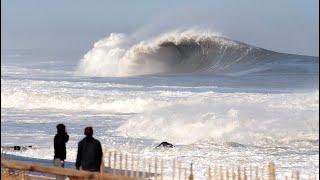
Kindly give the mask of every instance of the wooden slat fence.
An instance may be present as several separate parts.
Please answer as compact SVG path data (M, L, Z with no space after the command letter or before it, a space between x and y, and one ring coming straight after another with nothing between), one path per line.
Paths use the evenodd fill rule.
M63 168L26 163L9 160L1 157L1 169L5 168L10 169L20 170L21 172L25 171L38 172L46 174L61 175L71 177L74 179L119 179L147 179L162 180L166 179L179 180L192 180L197 178L193 171L193 163L184 163L178 159L165 160L158 157L144 157L138 154L123 153L119 151L105 151L103 160L101 166L101 173L94 173L85 171L81 171L73 169ZM219 166L221 165L208 166L206 174L208 180L275 180L280 177L286 180L301 180L301 175L299 171L293 171L291 175L282 175L276 172L276 166L272 161L266 165L243 167L244 166L233 167ZM309 175L307 180L317 180L317 175Z

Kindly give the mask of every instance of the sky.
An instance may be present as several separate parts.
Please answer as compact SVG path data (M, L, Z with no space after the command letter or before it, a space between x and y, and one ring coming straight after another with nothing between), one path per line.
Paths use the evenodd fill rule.
M308 55L319 56L319 0L270 0L266 1L248 0L201 0L197 1L185 0L163 0L159 1L143 0L136 1L132 0L103 1L99 0L92 1L86 0L30 0L26 1L18 0L1 0L1 49L53 49L59 51L67 51L78 50L84 53L92 48L94 42L108 35L112 32L132 34L147 37L182 28L186 29L195 27L219 33L232 39L240 41L256 46L280 52Z

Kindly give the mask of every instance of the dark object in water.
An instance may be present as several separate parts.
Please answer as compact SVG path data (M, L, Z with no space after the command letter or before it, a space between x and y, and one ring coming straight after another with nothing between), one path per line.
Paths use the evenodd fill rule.
M11 150L18 151L22 151L26 150L30 148L32 148L32 146L31 145L25 146L19 146L15 145L17 146L4 146L0 147L5 151L10 151Z
M227 142L226 145L232 147L246 147L244 146L246 145L242 144L235 142Z
M169 148L173 148L174 147L173 144L166 142L161 142L156 148L162 147Z

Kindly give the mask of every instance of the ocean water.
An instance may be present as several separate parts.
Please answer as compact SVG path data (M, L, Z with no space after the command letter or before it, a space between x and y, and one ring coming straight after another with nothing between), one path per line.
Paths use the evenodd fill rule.
M105 149L138 154L144 157L157 157L165 159L165 166L171 166L171 160L175 158L182 161L186 168L190 162L194 163L195 177L205 179L208 166L221 165L234 167L266 164L274 160L279 172L289 173L293 170L299 170L304 174L319 174L319 58L315 57L285 54L254 47L207 32L186 31L182 32L172 32L149 39L136 39L128 35L115 33L95 43L92 49L85 54L75 51L62 50L58 51L38 49L1 50L1 146L20 145L32 145L32 148L22 152L9 152L17 155L49 159L53 158L53 140L56 130L55 126L59 123L64 123L67 127L70 139L67 145L67 161L75 161L77 144L83 137L83 129L87 126L93 126L95 137L100 140ZM162 141L172 142L176 147L172 149L154 149Z

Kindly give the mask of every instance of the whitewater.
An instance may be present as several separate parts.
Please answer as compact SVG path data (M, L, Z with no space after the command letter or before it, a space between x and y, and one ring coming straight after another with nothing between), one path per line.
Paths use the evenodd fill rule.
M78 140L83 137L83 127L93 126L95 137L100 140L105 149L115 149L125 152L136 153L146 157L161 157L165 159L177 158L187 164L193 162L197 178L205 179L207 165L257 165L271 161L275 162L280 171L291 174L291 170L300 170L304 173L319 174L319 57L281 53L249 45L209 31L189 30L176 30L151 37L137 37L131 34L113 33L96 42L90 50L79 60L77 52L56 53L51 51L25 50L1 50L1 146L22 145L30 145L34 147L22 152L7 152L23 156L52 159L53 155L53 140L56 124L63 123L67 126L70 139L67 145L67 161L75 161ZM167 141L177 145L172 150L155 150L154 146L163 141Z

